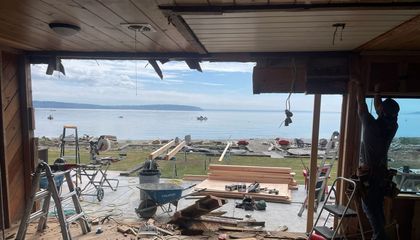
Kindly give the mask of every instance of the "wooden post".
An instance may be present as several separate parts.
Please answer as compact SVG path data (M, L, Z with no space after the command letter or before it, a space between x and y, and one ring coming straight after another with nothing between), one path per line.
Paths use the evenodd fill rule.
M315 193L316 183L317 171L318 149L319 130L320 120L321 96L320 94L315 94L314 99L313 121L312 134L311 152L310 167L310 177L309 186L308 197L307 226L306 230L308 233L312 230L313 224L314 213Z
M34 118L34 113L32 103L32 94L31 83L30 66L29 62L26 56L23 55L19 57L18 66L18 70L19 92L21 105L20 109L21 109L23 146L24 172L25 182L24 180L25 190L25 198L28 202L31 192L32 179L31 175L35 168L37 159L34 159L36 148L35 150L34 137L34 131L35 127Z

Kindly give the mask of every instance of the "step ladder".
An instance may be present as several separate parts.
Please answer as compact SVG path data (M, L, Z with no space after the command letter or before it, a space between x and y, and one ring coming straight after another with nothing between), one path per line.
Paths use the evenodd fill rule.
M331 172L332 168L332 164L325 164L322 168L318 168L316 181L315 188L316 199L315 200L315 205L314 210L317 211L318 207L319 204L322 198L322 194L323 194L327 186L327 182ZM304 211L307 207L309 196L307 195L298 213L298 216L301 217Z
M60 146L60 158L62 158L68 162L70 162L67 160L72 160L76 161L73 163L78 164L80 164L80 153L79 142L77 126L69 125L64 125L63 128L63 132L60 139L61 143ZM67 153L66 155L66 147L69 143L73 143L74 145L74 155L69 154Z
M344 226L343 219L351 217L357 217L360 231L361 239L365 239L363 232L363 229L360 216L358 212L358 205L356 201L357 191L357 185L355 181L342 177L338 177L333 183L330 189L322 207L320 211L312 229L309 236L314 232L322 236L326 239L347 239L344 233ZM347 204L344 206L338 204L338 199L337 194L336 187L339 181L346 190L347 188L346 195L348 198ZM336 228L327 226L328 221L331 216L336 218L337 221ZM321 225L317 225L322 214L324 210L328 212L328 214L323 224ZM331 193L334 193L335 200L332 204L327 202L331 198ZM350 206L353 204L356 210L351 209Z
M326 190L329 176L334 165L335 160L337 159L339 147L339 132L334 131L331 136L326 146L325 152L323 156L322 160L317 170L317 175L316 179L315 192L316 193L314 210L317 211L320 202ZM307 207L308 199L307 195L298 213L298 216L301 217L304 211ZM308 171L306 176L303 176L307 179L309 179ZM329 158L329 163L326 162Z
M38 224L37 231L42 232L46 227L51 197L53 198L57 212L63 240L70 240L71 236L69 231L69 227L72 222L79 221L83 234L85 234L91 231L90 226L84 213L81 206L72 181L70 173L71 169L65 171L53 172L48 164L44 162L40 162L33 176L32 183L32 192L25 209L24 215L21 221L17 235L15 240L21 240L25 239L26 234L29 223L39 219ZM59 196L57 185L54 178L54 177L64 176L66 180L69 189L69 193ZM72 199L76 213L70 217L66 218L61 202L71 198ZM48 188L38 191L41 177L46 176L48 183ZM31 213L35 202L44 199L41 209L33 213Z

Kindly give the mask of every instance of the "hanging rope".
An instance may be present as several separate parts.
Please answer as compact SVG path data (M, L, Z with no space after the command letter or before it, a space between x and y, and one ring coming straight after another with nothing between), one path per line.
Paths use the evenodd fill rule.
M332 41L332 45L335 45L336 35L339 28L341 28L340 37L340 41L343 41L343 32L346 24L344 23L335 23L337 24L333 24L332 27L336 28L334 30Z

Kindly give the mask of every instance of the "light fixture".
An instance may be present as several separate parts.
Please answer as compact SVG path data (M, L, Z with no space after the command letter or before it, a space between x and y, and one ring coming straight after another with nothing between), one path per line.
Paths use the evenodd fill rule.
M75 25L64 23L50 23L49 26L54 32L62 36L71 36L79 32L80 31L80 27Z
M156 32L156 30L150 24L146 23L121 23L121 26L126 27L130 30L137 32L143 32L141 33L150 32Z

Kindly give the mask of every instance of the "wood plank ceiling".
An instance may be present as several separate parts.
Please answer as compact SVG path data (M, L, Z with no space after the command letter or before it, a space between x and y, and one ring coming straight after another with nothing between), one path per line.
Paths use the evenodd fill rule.
M0 44L24 50L56 50L79 51L123 51L132 52L136 50L142 52L190 52L195 50L190 45L173 26L169 25L167 20L160 11L155 1L151 0L18 0L1 0L0 5ZM61 22L74 24L80 27L81 31L74 36L66 37L59 36L50 29L48 24L52 22ZM122 23L149 23L155 28L157 32L137 33L137 44L134 44L135 34L126 27L121 26Z
M225 13L221 15L186 15L182 16L203 45L210 52L272 52L295 51L333 51L352 50L388 31L419 14L420 10L387 10L329 11L325 11L273 12L255 12ZM344 29L332 27L337 23L345 23Z
M203 6L226 5L253 5L311 3L335 3L372 2L372 0L224 0L18 0L0 0L0 45L26 50L57 51L74 51L93 52L97 51L118 52L151 52L160 53L203 52L174 26L168 23L168 19L159 9L159 5L168 5L177 6L184 5ZM209 53L222 52L267 52L300 51L326 51L353 50L419 14L420 10L397 10L346 10L288 11L225 13L221 15L181 15L198 39ZM47 25L52 22L61 22L74 24L81 27L81 31L73 36L65 37L57 35ZM134 32L121 25L124 23L147 23L152 25L156 32L138 33L136 44ZM417 30L408 34L410 47L398 46L403 49L419 45ZM386 43L381 42L370 46L375 49L392 49L393 40ZM346 23L344 30L338 29L336 33L335 44L332 44L335 29L331 26L335 23ZM373 2L399 2L394 0L376 0ZM399 0L404 3L409 0Z

